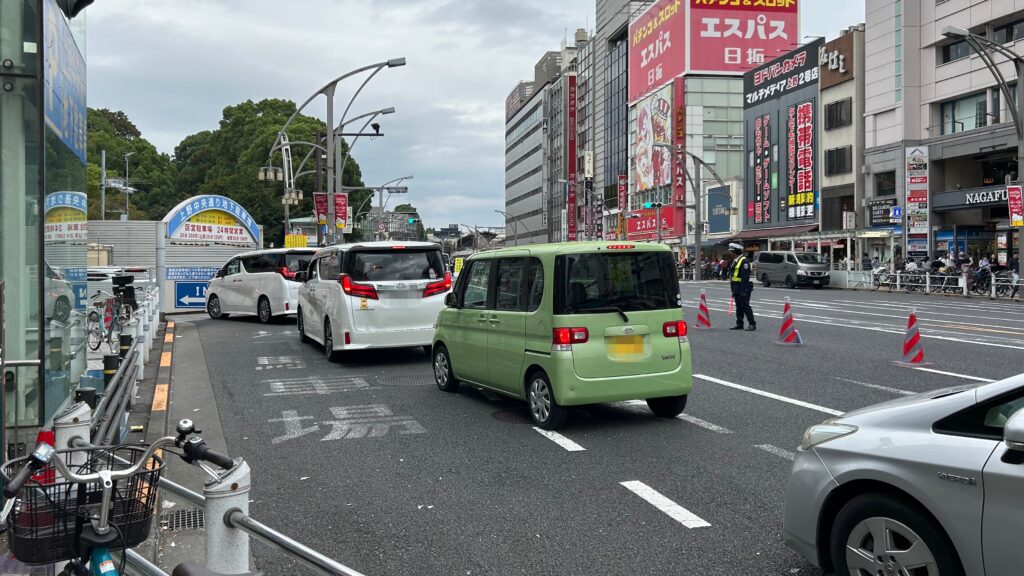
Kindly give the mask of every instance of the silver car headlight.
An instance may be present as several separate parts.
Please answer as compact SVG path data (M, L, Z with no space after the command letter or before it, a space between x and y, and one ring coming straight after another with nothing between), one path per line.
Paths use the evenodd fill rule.
M797 272L798 275L807 275L807 271L802 269L798 269Z
M834 423L829 420L824 423L812 426L806 430L803 436L801 444L801 449L806 450L829 441L852 434L858 430L856 426Z

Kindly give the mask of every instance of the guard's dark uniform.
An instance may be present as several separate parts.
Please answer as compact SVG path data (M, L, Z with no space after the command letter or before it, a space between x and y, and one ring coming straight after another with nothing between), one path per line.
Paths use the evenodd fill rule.
M735 303L736 319L736 326L742 328L744 324L744 315L752 330L757 325L750 304L750 299L753 288L753 284L750 279L750 266L749 259L743 254L734 259L730 269L730 282L732 295Z

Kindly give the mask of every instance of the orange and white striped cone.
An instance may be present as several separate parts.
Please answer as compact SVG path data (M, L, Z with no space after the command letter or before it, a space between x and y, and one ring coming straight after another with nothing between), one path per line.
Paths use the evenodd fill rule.
M775 344L790 346L797 346L803 344L802 338L795 327L795 323L792 315L790 301L787 296L785 300L782 325L780 326L779 337Z
M707 307L706 292L703 288L700 293L700 297L696 327L700 329L711 329L711 325L708 306Z
M903 359L900 361L894 361L895 364L906 367L922 367L931 365L931 363L925 362L923 348L921 342L921 337L917 325L916 308L911 308L908 319L908 323L903 346Z
M728 312L728 316L732 316L734 312L734 298L731 297L730 299Z

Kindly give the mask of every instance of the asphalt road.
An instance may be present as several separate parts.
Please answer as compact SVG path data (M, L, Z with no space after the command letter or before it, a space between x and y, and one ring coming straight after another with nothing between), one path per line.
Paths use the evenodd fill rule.
M561 434L549 438L531 427L524 404L468 389L452 396L435 389L428 357L419 349L373 351L330 364L316 345L299 343L293 324L263 326L252 320L196 321L231 454L247 458L254 471L252 514L257 518L368 575L599 574L803 575L820 573L782 543L782 513L791 455L805 428L841 412L913 393L966 382L997 379L1024 372L1024 304L982 300L828 290L755 289L753 305L759 321L757 332L727 331L728 289L723 283L697 282L683 285L685 315L693 326L700 290L705 288L714 328L691 333L695 380L687 410L680 419L656 420L642 404L596 405L573 411ZM897 367L909 308L916 307L929 371ZM277 551L256 547L257 567L269 574L305 573ZM775 346L786 296L805 344L801 347Z

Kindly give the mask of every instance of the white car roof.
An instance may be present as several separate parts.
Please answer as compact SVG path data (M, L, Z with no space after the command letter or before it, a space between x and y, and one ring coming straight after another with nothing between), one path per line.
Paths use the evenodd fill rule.
M316 252L317 248L271 248L240 253L231 257L243 257L267 254L294 253L307 253L312 254Z

